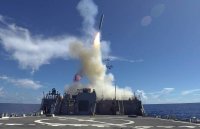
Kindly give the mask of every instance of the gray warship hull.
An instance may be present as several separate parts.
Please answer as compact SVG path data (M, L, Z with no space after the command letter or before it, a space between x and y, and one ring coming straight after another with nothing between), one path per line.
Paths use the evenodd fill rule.
M136 97L129 98L128 100L107 99L97 99L95 91L88 88L78 89L78 92L75 94L69 94L65 93L63 97L53 88L42 100L41 107L41 111L45 114L66 115L137 115L142 116L144 112L141 100L140 100Z

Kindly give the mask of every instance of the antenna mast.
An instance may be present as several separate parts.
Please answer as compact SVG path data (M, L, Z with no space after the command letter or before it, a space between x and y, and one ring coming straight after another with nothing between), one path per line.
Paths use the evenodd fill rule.
M116 100L116 82L115 84L115 102Z

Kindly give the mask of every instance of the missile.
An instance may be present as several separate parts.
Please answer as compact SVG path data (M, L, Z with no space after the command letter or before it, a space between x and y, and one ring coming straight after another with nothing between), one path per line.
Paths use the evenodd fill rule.
M101 30L103 22L104 17L104 13L103 15L102 13L100 22L99 27L99 32Z

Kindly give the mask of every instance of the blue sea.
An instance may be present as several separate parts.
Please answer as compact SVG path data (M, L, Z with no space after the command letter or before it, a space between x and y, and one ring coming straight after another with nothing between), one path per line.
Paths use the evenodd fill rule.
M23 104L7 103L0 103L0 113L5 113L12 114L10 113L21 114L31 114L39 111L40 105L41 104Z
M145 111L148 116L152 116L154 117L158 116L162 118L166 118L167 116L173 119L183 120L184 121L188 121L191 117L195 117L199 119L200 119L200 103L185 103L183 104L148 104L144 105L144 107Z
M188 104L146 104L144 105L145 113L149 116L155 117L157 116L164 117L168 116L181 120L188 120L192 117L195 117L200 118L200 103L190 103ZM0 113L7 113L12 114L10 113L23 114L23 113L28 114L33 113L39 111L40 105L41 104L16 104L4 103L0 103Z

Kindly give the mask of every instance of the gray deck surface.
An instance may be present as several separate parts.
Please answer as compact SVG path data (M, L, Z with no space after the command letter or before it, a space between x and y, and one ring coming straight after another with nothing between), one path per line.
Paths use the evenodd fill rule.
M29 129L95 129L99 128L116 129L167 129L165 128L172 129L187 129L191 128L200 129L200 125L196 124L180 122L167 120L163 120L154 118L143 117L133 118L125 116L96 116L92 117L88 116L57 116L55 117L30 117L18 118L0 119L0 129Z

